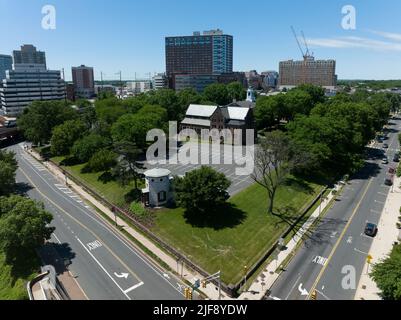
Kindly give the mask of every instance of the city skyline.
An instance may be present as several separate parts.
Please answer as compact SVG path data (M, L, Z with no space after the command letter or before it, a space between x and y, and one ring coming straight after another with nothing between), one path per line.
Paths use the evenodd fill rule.
M302 56L290 28L292 24L297 31L304 31L311 50L317 59L333 59L337 61L338 79L400 79L401 65L398 61L401 48L401 26L396 17L401 5L394 0L379 4L372 1L352 1L356 11L356 30L345 30L340 26L344 16L340 10L349 3L335 0L329 3L313 0L306 3L298 1L283 1L279 4L268 1L260 1L244 7L239 1L221 1L217 3L207 0L198 3L178 0L169 2L154 0L143 3L136 2L130 3L122 1L104 11L105 3L55 0L51 3L56 9L56 30L45 30L41 28L42 7L48 3L41 1L32 1L28 3L21 1L0 0L0 25L5 32L0 54L10 54L24 44L32 44L47 54L48 68L66 71L66 80L71 81L70 67L83 64L92 66L95 71L95 79L100 81L100 72L103 71L105 80L119 79L117 74L121 69L123 79L146 78L151 74L165 71L164 40L166 36L191 35L193 31L201 31L219 28L234 37L234 71L265 70L278 70L279 62L288 59L301 60Z

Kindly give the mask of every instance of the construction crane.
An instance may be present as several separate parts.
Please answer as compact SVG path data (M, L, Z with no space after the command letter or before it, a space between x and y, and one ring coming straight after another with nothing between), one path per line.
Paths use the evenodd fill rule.
M304 52L304 51L299 40L299 39L293 26L291 26L291 29L296 40L299 48L304 59L304 60L308 60L308 59L312 58L313 55L310 54L309 47L308 47L306 39L303 31L301 31L301 33L306 50L306 52Z

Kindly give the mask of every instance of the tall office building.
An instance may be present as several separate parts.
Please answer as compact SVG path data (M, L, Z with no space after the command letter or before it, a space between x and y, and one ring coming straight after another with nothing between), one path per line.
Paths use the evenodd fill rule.
M92 67L88 67L84 65L77 67L72 67L72 79L74 84L75 92L76 96L82 98L88 99L92 98L95 94L94 83L94 72Z
M225 73L231 73L233 69L233 36L224 34L222 30L218 30L205 31L201 36L201 32L194 32L192 36L177 36L165 38L166 64L166 74L169 79L170 87L175 88L175 75L219 75Z
M61 77L60 71L51 70L47 70L44 64L30 64L14 64L14 70L8 70L6 73L6 78L2 80L0 88L0 113L9 116L16 116L22 113L25 108L31 103L35 101L64 100L66 96L64 80Z
M6 55L0 54L0 83L6 76L6 71L8 70L12 70L12 65L13 63L12 58L10 55Z
M316 60L311 56L307 56L303 61L294 61L292 60L279 62L279 84L280 88L292 88L302 84L310 84L323 87L327 89L333 89L337 86L336 65L336 60Z
M36 47L32 45L22 45L20 49L21 50L13 50L14 65L18 65L17 64L21 65L25 64L26 65L44 65L45 69L46 67L46 61L45 52L39 51L37 51Z

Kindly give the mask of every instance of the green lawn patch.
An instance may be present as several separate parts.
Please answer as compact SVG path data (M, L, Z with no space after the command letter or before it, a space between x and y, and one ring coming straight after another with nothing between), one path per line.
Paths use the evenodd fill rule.
M39 266L38 262L36 258L30 259L33 261L33 265L30 266L26 263L22 264L22 268L25 270L16 270L11 266L5 263L4 258L5 258L3 253L0 253L0 300L24 300L28 299L28 294L26 288L26 283L31 280L36 276L36 272L31 270L39 270Z
M130 204L126 202L125 196L131 192L134 188L134 182L132 182L128 185L122 186L116 181L110 178L108 174L103 172L95 173L82 173L81 171L85 166L87 164L79 164L71 166L61 166L66 170L75 177L79 179L110 202L119 206L125 207ZM59 164L65 157L55 157L51 159L55 162ZM144 184L141 180L138 184L140 189Z
M283 232L287 229L289 225L323 188L320 184L301 180L291 179L288 185L281 187L278 191L275 203L275 212L280 213L281 217L267 214L267 194L264 188L256 184L249 187L231 198L229 202L231 206L224 210L219 217L208 221L203 226L181 208L161 210L155 218L155 224L152 230L200 266L210 273L222 270L222 279L226 284L235 283L242 279L244 266L252 266L274 243Z

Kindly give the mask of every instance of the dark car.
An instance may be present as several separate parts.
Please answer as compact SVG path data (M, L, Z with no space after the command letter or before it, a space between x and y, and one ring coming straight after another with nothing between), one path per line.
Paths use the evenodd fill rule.
M395 169L394 167L389 167L388 169L388 173L392 175L394 175L396 170Z
M400 157L397 153L395 156L394 154L393 161L395 162L399 162L400 161Z
M384 184L387 186L392 186L393 184L393 180L391 176L387 176L384 181Z
M383 146L384 149L388 149L388 147L389 147L387 143L384 143Z
M365 232L364 230L365 235L372 237L375 237L378 231L377 225L376 225L372 223L367 223L365 227Z

